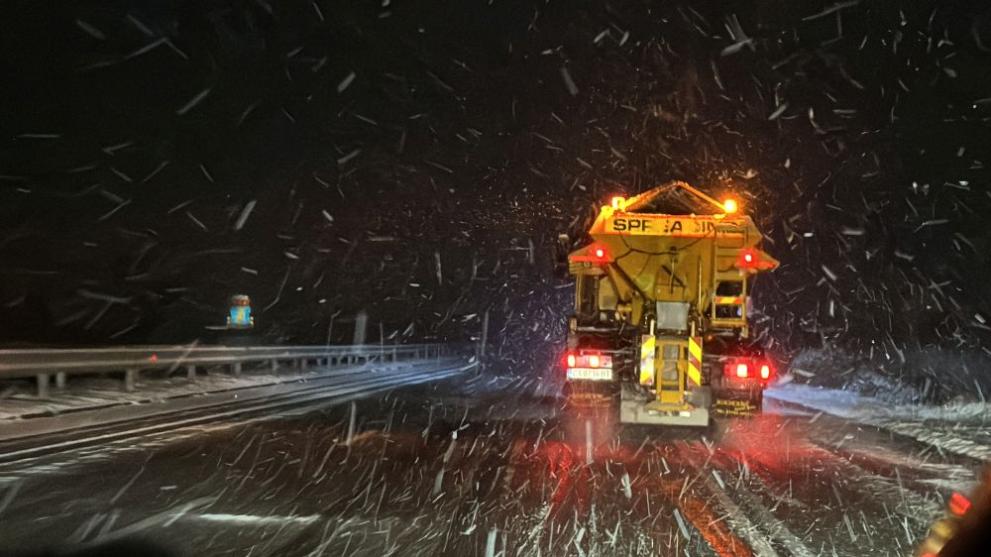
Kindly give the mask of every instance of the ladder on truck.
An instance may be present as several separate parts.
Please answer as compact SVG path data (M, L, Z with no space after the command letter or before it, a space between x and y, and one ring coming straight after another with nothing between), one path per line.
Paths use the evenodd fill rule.
M749 335L747 308L748 274L739 268L740 257L745 257L744 249L749 245L749 232L746 227L740 227L730 223L717 224L713 245L712 256L713 281L711 286L712 300L708 317L710 326L721 329L739 329L743 338ZM726 286L720 293L720 285L738 285L738 288Z

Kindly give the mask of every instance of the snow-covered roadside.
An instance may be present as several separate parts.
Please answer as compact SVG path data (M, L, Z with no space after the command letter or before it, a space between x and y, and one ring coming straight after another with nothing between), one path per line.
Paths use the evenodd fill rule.
M932 446L939 450L963 455L983 460L991 460L991 403L953 403L937 406L894 404L877 398L848 391L789 383L771 387L764 393L767 397L862 423L884 428L904 436L910 437Z
M84 380L70 382L65 391L52 390L50 397L41 400L34 396L31 384L8 387L6 392L0 393L0 424L5 420L26 419L37 416L48 415L120 405L160 402L171 398L202 395L210 393L302 380L320 376L324 369L316 368L300 372L293 370L279 373L263 372L248 372L240 376L218 373L198 376L194 382L182 377L140 380L134 392L123 392L121 381L108 378L88 378Z

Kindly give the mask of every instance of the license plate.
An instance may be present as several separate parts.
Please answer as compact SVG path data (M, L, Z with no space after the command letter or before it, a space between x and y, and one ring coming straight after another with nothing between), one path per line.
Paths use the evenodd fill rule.
M567 371L567 379L572 380L612 381L612 369L575 368L569 368Z

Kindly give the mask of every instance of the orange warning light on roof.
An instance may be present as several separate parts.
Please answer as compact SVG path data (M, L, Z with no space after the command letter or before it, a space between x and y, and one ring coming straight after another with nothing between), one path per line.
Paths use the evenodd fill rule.
M726 214L732 214L737 212L738 208L738 204L736 200L732 198L728 198L723 201L723 208Z

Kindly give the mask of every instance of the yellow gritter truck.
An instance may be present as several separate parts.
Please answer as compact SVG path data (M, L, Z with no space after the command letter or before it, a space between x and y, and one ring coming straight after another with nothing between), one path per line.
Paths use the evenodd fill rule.
M672 182L629 198L616 197L603 207L588 232L591 242L568 255L568 272L575 277L575 306L568 323L567 348L563 361L568 396L575 399L589 394L618 396L621 422L697 426L708 426L713 407L728 413L745 413L760 410L763 390L773 375L772 364L750 340L750 292L759 273L775 269L779 263L760 248L762 236L750 217L739 213L738 202L730 198L721 202L682 182Z

